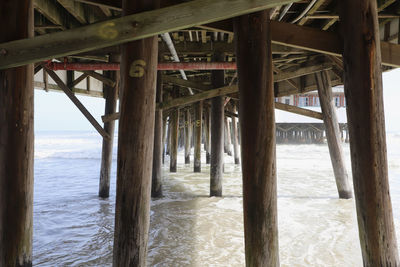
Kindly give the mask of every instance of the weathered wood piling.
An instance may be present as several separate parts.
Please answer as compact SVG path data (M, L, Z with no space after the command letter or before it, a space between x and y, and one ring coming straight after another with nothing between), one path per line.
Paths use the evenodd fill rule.
M208 105L205 109L204 107L204 114L203 112L204 118L203 122L204 128L204 147L206 154L206 164L210 164L211 160L211 112L212 112L210 107Z
M232 156L231 139L231 133L230 126L228 120L228 119L225 115L224 122L224 152L228 154L230 156Z
M119 137L118 146L117 186L113 256L113 266L146 266L148 233L150 218L151 179L154 136L155 105L156 89L157 61L158 57L157 52L158 48L157 37L151 37L144 39L124 44L122 48L121 64L122 90L123 97L120 107ZM123 0L123 14L127 15L156 8L156 1L147 1L143 0L133 1Z
M110 178L112 161L113 147L115 125L115 121L113 120L104 123L104 129L110 138L103 138L102 149L102 154L100 175L99 192L99 197L105 198L109 198L110 184ZM113 72L110 71L104 74L106 77L115 81L115 85L113 87L109 85L103 84L104 95L105 101L105 115L109 115L116 112L116 108L118 96L120 75L119 71Z
M352 191L350 186L344 159L341 143L341 138L339 126L333 101L332 96L332 91L329 74L324 71L315 74L320 102L326 131L327 141L334 173L339 196L341 198L347 199L352 197Z
M274 94L269 12L263 11L235 18L234 23L239 86L240 108L241 153L242 157L243 196L245 247L246 266L279 266L277 211L277 192L275 146Z
M339 1L339 17L343 26L342 28L344 47L343 52L344 84L347 106L347 111L353 178L360 241L364 266L399 266L400 264L392 212L392 207L389 190L385 130L381 65L381 56L379 28L377 13L377 4L375 0Z
M185 159L185 164L190 164L190 156L191 144L191 140L192 126L190 109L186 109L185 114L185 132L184 141L185 147L184 145L185 151L184 149Z
M222 196L222 186L223 170L224 158L223 160L224 152L224 99L220 96L211 99L211 149L210 172L210 196ZM223 87L225 82L225 76L223 70L214 70L211 74L211 79L213 87L216 88ZM215 57L216 61L224 61L224 56L218 53Z
M170 113L170 125L171 129L170 142L170 172L177 172L177 159L178 147L179 127L179 110L178 108L174 108Z
M158 108L155 112L154 135L153 161L152 176L151 197L158 198L162 196L162 167L163 141L163 133L164 129L163 122L163 110ZM162 99L163 91L161 73L160 71L157 72L156 97L156 103L162 103Z
M0 266L32 266L33 201L34 123L33 64L10 69L0 70L0 192ZM34 36L33 25L33 2L28 0L18 0L14 1L0 1L2 31L0 33L0 43L23 38L30 38Z
M232 117L232 124L233 132L232 130L233 136L233 140L234 154L234 158L235 164L240 164L240 154L239 149L238 132L237 121L236 117ZM236 106L234 105L232 109L232 112L236 113Z
M194 128L195 126L194 137L194 172L201 172L201 148L202 128L202 119L203 103L204 102L200 101L195 104L195 122Z

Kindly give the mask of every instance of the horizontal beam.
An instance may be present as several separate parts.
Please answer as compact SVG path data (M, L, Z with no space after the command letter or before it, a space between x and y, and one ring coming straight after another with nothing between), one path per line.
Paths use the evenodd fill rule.
M195 0L189 2L160 9L144 12L102 22L70 30L43 35L28 39L24 39L0 44L0 69L10 68L32 63L70 55L141 39L167 32L176 31L182 29L226 19L270 8L287 3L296 2L296 0L221 0L217 1L213 0Z
M332 69L332 64L330 63L324 63L317 65L313 65L297 69L298 70L282 72L274 75L274 82L278 82L295 78L314 73L326 70L328 70Z
M157 70L236 70L236 62L162 62L157 64ZM61 70L88 71L101 70L120 70L120 63L67 63L55 62L51 62L46 64L46 68L50 69L54 71Z
M198 42L181 42L174 44L176 50L178 54L202 55L207 54L211 54L217 52L224 53L235 54L235 50L234 43L219 42L215 42L211 43L211 42L206 43ZM286 46L276 44L272 44L272 54L302 54L307 53L303 50L302 50ZM170 55L170 51L164 43L160 42L159 45L159 54L166 54Z
M238 87L236 86L225 86L227 87L223 87L207 91L202 92L197 94L184 97L177 98L169 100L169 101L157 104L157 108L164 109L169 109L175 107L191 104L199 101L208 99L229 94L234 93L238 91Z
M275 102L275 109L283 110L284 111L297 114L300 115L317 119L323 120L323 114L320 112L313 111L308 109L301 108L296 106L285 104L279 102ZM225 110L225 115L232 117L238 117L238 114Z
M115 85L115 81L111 80L113 79L108 78L101 74L94 71L84 71L84 74L86 74L91 77L100 81L104 84L109 85L107 86L114 87Z
M279 102L275 102L275 108L281 110L288 112L293 113L304 116L322 120L323 116L321 112L318 112L302 108L295 106L284 104ZM119 112L108 115L101 116L104 123L119 119ZM225 110L225 115L232 117L238 117L238 114L232 112L226 111Z
M93 97L100 98L104 98L103 93L99 91L97 91L82 89L73 87L73 88L69 89L71 90L73 94L77 95ZM50 84L50 82L47 87L48 91L63 93L64 91L58 86L54 84ZM43 82L34 81L34 88L37 90L46 88L45 87L45 83Z
M201 91L204 91L212 89L210 86L204 85L200 83L191 81L190 80L186 80L179 78L163 75L162 80L164 84L167 83L169 83L183 87L197 89Z
M312 84L310 85L305 87L301 89L301 93L298 89L290 87L291 88L284 89L280 89L276 92L275 97L279 97L288 96L296 94L301 94L317 90L317 88L316 84ZM331 85L334 86L335 86L343 84L342 80L340 79L336 79L331 81Z
M162 109L166 110L171 108L176 107L182 106L198 102L199 101L208 99L233 93L238 92L238 88L235 84L235 86L228 86L206 91L193 95L172 99L168 101L161 103L157 103L157 109ZM107 122L114 119L119 118L119 113L115 113L108 115L102 116L103 122Z
M323 118L323 116L321 112L318 112L306 109L291 105L285 104L279 102L275 102L275 108L281 110L309 117L322 120Z
M273 44L278 44L295 48L336 56L342 56L342 52L343 46L338 34L331 32L323 31L319 29L282 22L275 21L271 21L271 40ZM396 67L400 67L400 45L387 42L381 42L382 64L387 66ZM203 27L210 29L231 33L233 32L232 20L225 20L225 21L208 24Z

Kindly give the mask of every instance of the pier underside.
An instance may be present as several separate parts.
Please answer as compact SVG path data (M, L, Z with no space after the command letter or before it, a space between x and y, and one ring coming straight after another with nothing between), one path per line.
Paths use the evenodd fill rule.
M400 2L393 0L362 0L346 1L324 0L162 0L158 1L98 0L5 0L0 3L0 19L4 29L0 35L0 266L30 266L32 261L33 148L33 89L64 92L104 139L100 177L99 196L108 197L115 120L119 120L117 191L113 266L146 266L146 259L151 197L162 197L161 166L164 154L170 154L170 172L179 172L176 162L178 146L185 147L186 164L190 159L190 149L194 147L194 172L201 172L201 145L203 142L210 162L210 196L223 196L223 151L234 155L236 164L242 163L246 266L279 266L275 143L320 143L325 136L329 146L339 198L352 198L352 191L343 161L341 140L350 141L354 189L362 254L365 266L400 266L388 182L383 103L382 72L400 67ZM322 113L282 102L282 97L309 93L318 90ZM106 98L102 127L75 95ZM320 120L321 124L275 124L274 108ZM338 124L331 88L337 85L344 85L348 125ZM117 113L117 99L120 107Z

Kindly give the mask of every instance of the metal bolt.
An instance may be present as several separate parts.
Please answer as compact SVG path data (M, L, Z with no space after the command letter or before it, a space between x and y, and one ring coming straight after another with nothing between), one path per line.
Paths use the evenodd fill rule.
M7 50L3 48L1 49L0 50L0 54L2 55L6 55L7 54Z

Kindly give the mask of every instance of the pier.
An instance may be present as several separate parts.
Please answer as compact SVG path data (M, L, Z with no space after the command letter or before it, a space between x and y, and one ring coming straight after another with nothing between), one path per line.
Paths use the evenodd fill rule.
M109 198L109 191L115 121L118 120L118 147L117 180L113 253L113 266L146 266L151 197L162 198L162 165L166 154L170 156L169 172L177 172L178 146L185 147L185 162L190 163L190 150L194 149L193 173L203 171L200 158L203 146L210 166L210 197L223 197L224 153L231 154L242 169L245 260L247 266L279 266L276 149L276 143L328 143L339 199L355 199L363 266L400 266L389 190L383 100L382 72L400 67L399 2L392 0L364 0L342 1L314 0L160 0L5 0L0 2L1 23L0 44L0 267L32 266L34 130L34 89L65 94L104 140L99 175L99 198ZM105 98L104 117L95 119L75 95ZM275 123L275 109L317 119L320 123ZM342 142L350 142L353 182L351 186L343 159ZM335 106L346 106L348 124L338 123ZM336 96L332 88L344 84L344 95ZM321 108L319 112L304 108L318 102ZM296 101L284 101L292 95Z

